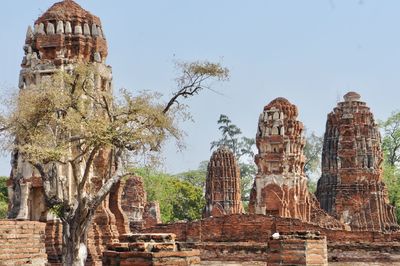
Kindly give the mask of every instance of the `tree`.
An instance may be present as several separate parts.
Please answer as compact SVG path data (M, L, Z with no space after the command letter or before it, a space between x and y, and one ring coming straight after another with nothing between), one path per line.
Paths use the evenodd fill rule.
M254 154L253 148L255 144L255 140L254 139L241 136L242 132L235 124L234 125L227 115L221 114L219 119L217 122L222 135L222 138L216 141L211 142L211 150L218 148L222 146L226 146L231 149L235 156L238 161L243 157L247 156L253 158Z
M392 166L394 166L400 162L400 112L393 112L389 118L385 121L380 123L380 125L383 130L384 135L382 147L388 163Z
M241 187L242 199L245 204L243 205L247 206L246 202L249 201L250 192L253 180L256 173L256 167L254 163L254 151L253 149L256 141L252 138L248 138L244 136L241 136L242 133L239 127L232 123L232 122L227 115L221 114L219 119L217 122L222 135L222 138L216 141L211 142L211 150L224 146L228 147L234 154L238 162L240 168L241 180Z
M304 154L306 158L304 167L304 171L308 179L308 187L310 192L313 193L316 191L317 181L321 173L321 161L323 142L323 138L318 136L313 132L309 136L306 130L306 143L304 149Z
M143 168L141 169L136 169L136 172L143 177L148 199L150 201L158 201L160 204L160 209L162 221L165 223L182 220L192 221L201 218L202 213L205 203L204 195L202 186L198 186L182 178L186 173L190 173L194 171L189 171L183 174L179 174L175 176L160 172L150 168Z
M10 151L16 151L32 164L42 178L45 198L48 207L56 210L63 226L63 265L85 265L87 250L87 233L96 209L110 192L111 188L123 177L128 175L124 159L128 153L133 156L148 151L158 151L163 143L170 136L179 141L182 135L177 125L178 114L182 114L182 107L179 103L180 98L188 98L209 87L209 80L227 80L228 70L217 64L206 62L180 63L182 74L177 80L178 88L166 105L159 102L159 95L141 92L135 96L123 90L121 99L116 99L111 91L99 89L96 85L96 69L91 65L80 65L70 72L59 72L40 84L35 88L21 90L9 115L3 115L0 119L2 132L8 134ZM71 166L73 179L76 186L75 197L71 198L67 195L57 195L55 186L59 186L66 192L68 184L58 176L57 165ZM99 188L91 183L91 176L97 156L107 154L107 161Z
M8 201L7 182L8 177L0 177L0 219L4 219L7 218L8 205Z
M176 177L191 184L196 187L205 188L207 172L207 169L208 161L204 161L200 162L199 167L195 170L191 170L177 174Z
M384 155L383 172L383 179L385 183L388 190L388 194L389 198L391 204L396 207L396 213L398 222L400 222L400 170L399 166L400 158L400 112L393 112L389 118L385 121L379 123L381 128L383 131L383 136L382 147Z
M389 201L391 205L392 205L396 207L396 213L397 221L400 222L400 172L398 168L390 164L389 160L385 160L383 166L383 179L388 190Z

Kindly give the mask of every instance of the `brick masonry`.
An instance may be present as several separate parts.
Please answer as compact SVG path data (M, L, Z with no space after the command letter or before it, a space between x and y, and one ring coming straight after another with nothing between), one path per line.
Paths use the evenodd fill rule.
M47 263L47 257L45 245L45 224L40 222L26 221L22 221L0 220L0 266L6 266L23 265L42 266Z
M339 103L328 116L324 140L322 158L322 175L318 182L316 194L322 208L342 222L350 226L352 230L365 231L395 231L399 229L396 219L394 207L389 204L388 193L382 178L382 170L383 154L381 148L381 138L378 126L370 109L361 99L360 95L354 92L349 92L344 97L344 101Z
M240 169L233 153L226 147L219 147L212 155L209 161L206 182L206 191L205 193L206 205L203 212L203 217L218 216L229 214L244 213L244 210L242 204L240 186Z

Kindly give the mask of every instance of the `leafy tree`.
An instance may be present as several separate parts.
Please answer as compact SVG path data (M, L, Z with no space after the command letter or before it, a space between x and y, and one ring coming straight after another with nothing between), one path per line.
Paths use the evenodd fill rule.
M307 134L307 131L305 131L306 138L306 143L304 149L304 154L306 158L304 169L305 175L307 176L308 180L307 184L308 188L311 193L315 193L317 186L317 182L316 182L321 174L321 161L323 142L323 137L317 136L313 131L311 134Z
M185 180L182 180L181 175L174 176L147 168L143 168L134 170L143 177L148 199L150 201L158 201L160 205L160 210L163 222L166 223L181 220L193 220L200 219L205 203L202 186L197 186Z
M392 166L397 165L400 161L400 112L395 112L385 121L380 123L380 125L383 130L384 135L382 147L386 157L386 161Z
M6 185L8 177L0 177L0 219L5 219L7 218L8 204L8 196L7 185Z
M243 205L247 206L246 202L249 201L250 192L252 185L256 172L256 167L254 163L254 151L255 141L254 139L241 136L242 132L235 124L234 125L227 115L221 114L219 119L217 122L222 135L222 138L216 141L211 142L211 150L224 146L228 147L234 154L239 164L241 177L241 189L242 199L245 204Z
M199 168L196 170L191 170L177 174L176 177L183 181L187 182L196 187L204 188L205 187L207 171L208 170L204 169L206 170Z
M205 203L203 192L203 188L194 185L186 181L182 181L178 179L174 178L171 181L173 188L175 197L173 203L173 220L186 220L190 221L200 219L202 214Z
M323 138L319 136L317 136L313 131L309 136L306 132L306 143L304 149L304 154L306 158L305 164L304 167L304 171L309 180L314 179L318 179L321 173L321 161L323 142Z
M0 130L8 133L10 150L17 150L38 172L42 178L46 203L49 208L57 209L63 226L63 265L85 265L87 250L87 233L96 209L109 193L113 185L128 174L124 162L127 154L135 155L149 151L157 151L168 137L172 137L179 141L182 135L177 125L177 121L183 107L177 102L181 98L190 97L209 87L209 81L227 79L229 71L218 64L206 62L181 63L182 74L177 80L178 88L166 105L159 102L159 98L156 94L142 93L135 95L123 91L121 99L116 99L110 90L101 90L96 85L97 70L91 65L79 65L72 71L67 73L61 71L36 87L20 91L10 114L0 117ZM100 188L94 190L89 181L96 157L101 153L109 154L109 167L105 171L103 183ZM68 191L66 182L59 178L57 168L59 164L70 166L76 187L76 198L70 199L67 195L61 196L56 194L56 187L61 187L63 191Z
M211 142L211 150L218 148L222 146L225 146L231 149L235 156L238 161L243 157L247 156L253 158L254 154L253 148L255 144L255 140L254 139L241 136L242 132L235 124L234 125L227 115L221 114L219 119L217 122L222 135L222 138L216 141Z
M383 179L385 183L388 190L389 198L391 204L396 207L396 213L398 222L400 223L400 168L399 164L400 160L400 112L393 112L389 118L385 121L379 122L380 126L383 131L383 138L382 147L384 155L383 174Z
M390 160L385 160L385 162L383 168L383 179L385 183L388 190L390 204L396 207L396 212L397 220L400 224L400 173L399 169L395 166L391 165Z

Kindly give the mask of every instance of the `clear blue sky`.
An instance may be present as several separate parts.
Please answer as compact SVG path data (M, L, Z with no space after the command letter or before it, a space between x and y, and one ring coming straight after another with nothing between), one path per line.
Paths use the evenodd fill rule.
M174 90L174 60L203 60L222 61L231 71L230 81L223 84L214 84L214 88L225 95L221 96L207 90L189 101L195 122L182 125L188 135L186 139L187 149L182 153L176 153L175 146L169 145L165 152L165 168L171 173L196 168L199 162L210 158L209 143L219 137L216 121L221 113L228 115L249 138L255 136L258 117L264 105L279 96L285 97L298 106L301 120L309 130L323 135L327 115L346 91L353 90L359 92L372 109L377 119L386 119L393 110L400 109L400 34L398 28L400 24L400 0L310 0L306 1L264 0L206 0L198 1L172 0L122 1L76 0L85 8L101 18L109 46L108 62L113 68L115 89L123 87L134 90L151 89L168 95ZM4 0L0 12L1 51L0 84L2 88L16 87L23 52L22 48L27 26L32 24L37 17L55 2L47 0ZM0 162L0 175L9 175L9 157Z

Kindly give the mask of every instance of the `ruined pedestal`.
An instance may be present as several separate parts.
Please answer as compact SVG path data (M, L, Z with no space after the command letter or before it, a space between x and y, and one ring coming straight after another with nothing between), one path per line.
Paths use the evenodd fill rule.
M200 264L199 251L197 250L181 250L180 246L175 241L175 234L127 234L122 237L121 243L110 245L107 251L104 252L103 257L103 265L117 266L118 265L147 266L181 266L196 265Z
M222 147L215 151L212 155L209 162L206 183L206 190L205 194L206 204L203 213L204 218L211 216L220 216L230 214L236 214L244 212L242 205L240 187L240 170L234 155L227 147Z
M327 244L325 236L321 236L317 233L297 232L299 233L280 235L278 239L271 239L269 242L268 266L288 265L297 266L303 265L314 266L328 266Z
M355 230L389 231L398 229L394 207L389 204L387 191L382 180L382 166L383 156L381 148L381 139L378 127L370 110L360 99L360 95L354 92L349 92L344 97L344 102L340 102L328 116L324 140L322 159L322 175L319 181L316 194L322 208L335 217Z

